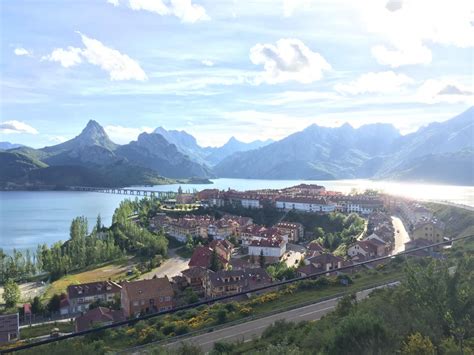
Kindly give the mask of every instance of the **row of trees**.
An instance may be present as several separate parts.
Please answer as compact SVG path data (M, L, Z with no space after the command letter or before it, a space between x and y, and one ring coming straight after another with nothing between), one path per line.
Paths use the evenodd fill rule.
M94 265L116 259L124 255L123 251L115 241L114 234L102 226L100 216L97 219L97 223L90 235L88 232L88 223L86 217L77 217L72 221L70 231L70 239L64 243L58 242L49 247L45 244L38 247L36 255L37 265L39 269L50 273L50 278L54 280L74 270L79 270L89 266Z
M27 250L23 253L15 249L10 256L0 249L0 285L10 279L20 281L43 272L48 272L53 281L70 272L117 259L128 253L145 257L166 256L168 243L163 233L153 234L146 227L150 215L155 214L160 202L154 198L142 198L144 199L126 200L122 201L113 216L113 225L109 228L104 228L99 214L95 225L89 234L88 220L84 217L77 217L72 221L70 229L70 238L65 242L58 242L50 246L44 244L37 247L36 254Z
M4 283L8 278L15 279L20 279L28 277L36 274L38 270L37 265L36 255L28 250L24 252L19 251L15 249L11 255L6 254L1 248L0 250L0 283Z

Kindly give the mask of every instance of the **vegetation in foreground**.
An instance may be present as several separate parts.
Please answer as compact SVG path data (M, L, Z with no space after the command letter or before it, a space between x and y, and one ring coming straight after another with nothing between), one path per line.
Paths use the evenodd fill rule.
M147 321L141 321L130 327L122 327L102 332L93 336L89 336L81 340L73 340L74 348L82 349L83 343L99 343L102 350L98 354L113 351L166 339L173 336L186 334L193 331L202 331L234 321L240 322L244 321L250 317L263 316L269 313L286 310L307 303L312 303L322 298L345 292L355 291L374 284L391 281L402 277L403 259L397 259L390 264L376 270L370 270L351 276L327 277L296 283L278 290L259 295L245 302L232 302L224 304L217 304L210 306L202 306L184 311L179 311L170 315L154 318ZM46 349L60 353L64 348L60 345ZM71 342L60 342L65 345ZM348 281L343 283L341 279ZM349 286L345 286L348 282Z
M278 322L266 329L261 338L247 343L216 343L213 354L240 354L244 353L261 354L394 354L474 354L474 256L461 245L454 248L451 259L442 261L434 260L426 265L409 264L405 272L406 278L400 287L374 291L368 299L358 302L352 297L343 297L336 310L317 322L305 322L297 323Z
M397 258L380 269L369 271L368 275L350 277L354 282L347 290L352 290L372 282L387 280L395 275L401 277L399 268L404 268L402 286L375 291L368 299L358 302L352 297L345 297L336 310L317 322L287 323L277 323L265 331L261 338L247 343L216 343L213 354L240 354L244 353L261 354L397 354L461 354L461 346L465 355L474 352L474 291L473 287L474 263L471 242L459 242L451 250L447 259L438 260L424 259L412 259L406 264L402 258ZM39 349L50 354L79 354L89 351L100 354L164 339L170 336L185 334L190 331L215 326L252 315L281 310L343 290L337 279L320 278L315 280L296 283L281 290L257 296L249 301L239 303L217 304L209 307L203 306L166 316L139 322L132 326L109 330L79 339L44 346ZM173 353L182 354L201 354L200 350L189 345ZM169 354L168 350L157 347L143 349L146 353Z

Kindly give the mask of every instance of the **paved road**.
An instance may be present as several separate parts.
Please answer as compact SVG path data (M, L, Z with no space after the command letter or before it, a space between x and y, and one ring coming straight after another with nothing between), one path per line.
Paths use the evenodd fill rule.
M185 259L176 254L176 249L169 249L169 258L167 259L158 267L149 272L140 275L139 279L150 279L154 277L152 276L163 277L166 275L171 279L173 277L181 274L182 271L188 268L189 259Z
M183 342L199 346L204 352L208 352L212 349L215 342L235 342L240 340L249 341L261 335L265 329L276 321L283 320L296 322L314 320L318 320L336 307L339 298L335 298L329 300L288 311L240 324L221 329L211 332L167 344L165 346L171 349L177 349ZM356 297L360 300L368 296L368 294L376 288L372 288L364 291L358 292Z
M403 223L400 218L393 216L392 217L392 223L394 228L395 236L394 234L395 242L393 253L394 255L404 251L405 249L405 243L411 240L409 235L405 228L404 224Z

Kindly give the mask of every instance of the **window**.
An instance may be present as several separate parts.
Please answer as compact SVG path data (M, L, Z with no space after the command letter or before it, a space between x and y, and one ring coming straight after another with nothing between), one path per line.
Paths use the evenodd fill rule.
M133 306L138 306L139 304L139 302L137 301L133 301Z

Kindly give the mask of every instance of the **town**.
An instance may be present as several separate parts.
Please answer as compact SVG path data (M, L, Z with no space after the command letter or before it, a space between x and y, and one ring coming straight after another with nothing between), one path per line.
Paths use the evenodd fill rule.
M165 235L181 254L185 254L186 263L181 263L172 275L153 276L153 270L146 274L150 277L95 281L68 285L64 293L57 295L57 308L51 319L62 320L74 320L73 332L80 332L91 328L170 309L183 305L222 296L238 294L232 301L248 300L263 292L251 293L254 289L280 281L320 273L330 276L349 275L378 267L382 262L365 263L363 267L340 271L338 269L385 256L441 242L446 236L443 223L435 218L431 211L416 201L382 194L375 191L346 194L327 190L319 185L302 184L279 190L238 191L210 189L185 193L180 188L175 198L152 201L159 207L144 218L138 212L127 215L128 220L140 229L147 229L151 233ZM22 329L36 323L32 302L23 304L19 313L0 315L0 343L11 343L21 339ZM414 251L412 257L430 256L437 258L443 257L436 249ZM263 211L271 211L271 218L261 218ZM317 224L325 220L327 231ZM265 223L256 223L255 217ZM51 335L60 333L53 329ZM134 274L130 269L127 274Z

